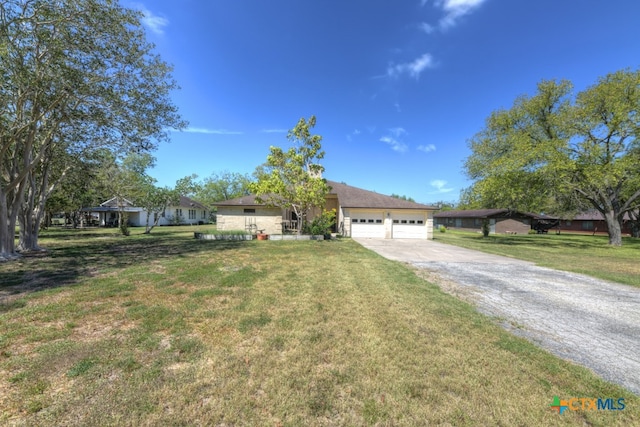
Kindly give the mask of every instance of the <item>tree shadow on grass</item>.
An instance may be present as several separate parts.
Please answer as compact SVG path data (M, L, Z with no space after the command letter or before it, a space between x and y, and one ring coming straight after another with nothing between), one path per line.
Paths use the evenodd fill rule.
M56 232L48 236L49 240L45 246L50 246L48 251L26 254L16 261L0 263L0 314L16 307L16 300L27 294L38 291L73 285L87 277L94 277L107 272L121 270L132 266L149 264L154 261L179 257L185 257L204 252L210 252L213 258L219 252L238 248L253 243L242 241L199 240L167 231L148 235L125 237L114 234L96 233L76 233L72 232Z

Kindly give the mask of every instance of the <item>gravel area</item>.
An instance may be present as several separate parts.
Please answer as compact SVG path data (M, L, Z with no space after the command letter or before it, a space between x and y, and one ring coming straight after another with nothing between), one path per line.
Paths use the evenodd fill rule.
M559 356L591 369L606 380L620 385L640 395L640 289L608 282L582 275L545 268L509 258L485 254L435 242L426 241L357 239L358 242L388 258L409 263L423 270L433 282L438 283L444 290L476 305L479 311L497 318L504 327Z

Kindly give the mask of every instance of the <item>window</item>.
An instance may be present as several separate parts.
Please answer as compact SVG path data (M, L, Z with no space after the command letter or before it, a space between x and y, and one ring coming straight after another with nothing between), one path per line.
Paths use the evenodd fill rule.
M593 230L594 226L593 221L583 221L582 224L582 229L585 230Z
M203 219L206 219L206 211L204 210L203 209L202 214L201 218Z
M474 226L479 226L481 225L481 221L480 218L474 218Z
M417 220L417 224L421 224L420 225L424 224L424 221L422 220Z
M409 220L409 224L415 224L415 220Z
M395 219L393 220L393 224L398 224L399 222L399 220Z
M245 213L255 213L255 209L253 208L246 208L242 211Z
M377 219L375 222L378 224L381 224L382 222L382 220L381 219Z
M189 209L188 214L189 219L196 219L196 210L194 209Z
M180 208L176 209L176 217L182 217L182 210L183 209Z
M369 219L368 222L369 223L373 223L376 222L372 219Z
M572 221L568 220L569 221L565 221L565 225L567 226L571 226L572 225Z
M407 224L407 220L401 220L401 224Z

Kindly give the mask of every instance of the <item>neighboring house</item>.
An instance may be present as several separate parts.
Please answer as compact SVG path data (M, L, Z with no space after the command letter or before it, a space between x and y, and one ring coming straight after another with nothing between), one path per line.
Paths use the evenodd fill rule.
M481 231L483 222L488 221L490 229L490 234L526 234L540 222L546 223L550 221L554 221L557 219L544 215L540 215L515 211L507 209L483 209L479 210L464 210L440 212L434 215L435 225L444 227L472 231Z
M134 226L145 226L147 219L147 213L144 208L135 206L135 204L126 199L119 199L115 197L104 202L97 207L83 208L85 212L99 215L99 226L112 226L117 225L117 218L120 205L126 214L129 225ZM202 224L208 222L208 217L209 211L205 206L185 196L181 196L178 205L168 206L160 216L158 225L193 224ZM156 214L152 213L148 219L151 224L154 222Z
M330 191L326 198L325 210L336 209L336 223L335 232L350 237L431 239L433 235L433 214L438 208L395 198L333 181L327 181ZM298 223L293 212L257 203L254 194L217 203L217 229L222 230L235 230L262 231L268 234L278 234L297 231Z
M594 210L586 212L580 213L576 215L571 219L562 219L560 222L560 231L564 232L587 233L591 234L598 233L608 233L608 228L604 219L604 216L599 211ZM631 234L631 231L629 222L630 218L627 212L623 217L622 230L622 234Z

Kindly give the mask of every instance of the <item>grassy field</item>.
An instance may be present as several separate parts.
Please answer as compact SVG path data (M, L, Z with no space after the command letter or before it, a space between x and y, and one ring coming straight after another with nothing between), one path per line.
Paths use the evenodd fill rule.
M630 285L640 287L640 240L628 237L623 238L623 247L613 247L608 244L608 238L604 236L599 236L568 234L500 235L491 235L484 239L479 233L450 230L442 234L436 230L434 234L434 240L467 248L495 254L502 255L534 262L541 266L584 274L603 279Z
M195 227L165 227L146 237L136 228L128 238L113 234L113 230L53 230L45 233L42 242L51 252L0 265L0 425L151 425L290 426L555 425L640 425L640 398L599 379L585 369L567 363L502 330L495 322L420 278L406 266L382 258L351 241L199 241L192 238ZM550 409L554 397L625 398L625 411L566 411L561 415Z

